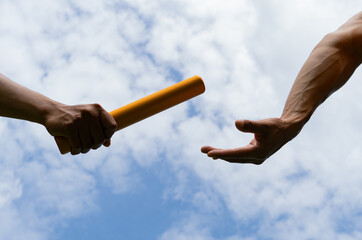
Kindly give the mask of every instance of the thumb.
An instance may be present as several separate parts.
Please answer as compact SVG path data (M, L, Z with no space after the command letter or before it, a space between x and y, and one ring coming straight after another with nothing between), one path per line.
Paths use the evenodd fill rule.
M254 133L262 133L264 129L264 126L257 121L247 120L237 120L235 123L236 128L241 131L243 132Z
M111 144L111 140L109 139L107 140L102 144L106 147L109 147Z

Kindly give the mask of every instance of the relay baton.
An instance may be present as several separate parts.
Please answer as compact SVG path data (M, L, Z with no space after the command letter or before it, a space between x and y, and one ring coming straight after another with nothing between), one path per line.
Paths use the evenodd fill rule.
M111 115L117 123L117 131L149 117L174 106L199 95L205 92L205 86L200 76L195 76L182 81L164 89L147 96L110 112ZM56 136L55 140L62 155L71 152L71 147L68 141L65 137Z

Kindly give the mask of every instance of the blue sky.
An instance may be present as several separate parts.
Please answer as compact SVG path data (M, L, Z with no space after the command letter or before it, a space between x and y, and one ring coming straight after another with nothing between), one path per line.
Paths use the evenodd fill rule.
M109 111L196 74L202 76L207 89L203 95L120 131L112 139L112 146L78 156L60 155L53 139L41 125L0 117L0 240L90 239L223 240L290 239L361 239L362 235L362 199L361 182L362 156L360 124L362 120L362 107L359 100L362 74L359 69L342 90L334 94L320 107L299 136L260 166L230 164L209 159L200 153L201 146L235 147L249 143L251 135L238 133L233 122L238 119L256 119L279 116L295 76L312 49L324 35L336 29L361 8L360 1L323 0L319 1L252 0L198 1L187 0L169 1L124 0L90 1L1 0L0 5L0 72L20 83L65 104L99 103Z

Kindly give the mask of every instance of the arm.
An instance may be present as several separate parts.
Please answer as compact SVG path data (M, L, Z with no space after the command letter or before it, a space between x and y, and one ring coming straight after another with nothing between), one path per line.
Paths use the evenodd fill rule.
M360 13L345 24L336 31L327 35L314 49L300 71L287 99L282 116L283 119L290 122L298 122L304 124L311 116L317 107L322 103L334 92L344 85L349 79L357 67L361 64L362 56L362 13Z
M254 133L254 138L248 146L232 149L220 149L208 146L204 146L200 151L215 159L223 159L230 162L261 164L284 145L298 134L320 104L321 104L334 92L344 85L362 61L362 11L336 31L325 36L321 41L314 49L301 69L294 83L287 100L282 114L280 118L273 118L256 121L246 120L240 120L236 121L236 126L240 131Z
M55 101L47 97L22 86L12 81L6 77L0 74L0 116L8 117L31 121L44 125L50 134L54 136L62 136L67 138L72 148L72 154L87 153L91 148L96 149L102 145L109 146L111 137L115 131L117 125L112 117L100 105L96 104L68 106Z

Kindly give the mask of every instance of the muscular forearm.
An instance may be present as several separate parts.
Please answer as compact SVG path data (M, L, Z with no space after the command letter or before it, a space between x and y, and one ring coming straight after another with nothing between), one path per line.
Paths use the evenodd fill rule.
M361 18L361 14L357 15L335 32L327 35L314 49L302 68L299 73L287 99L281 118L290 123L295 123L302 127L309 119L317 107L327 99L333 92L337 90L346 83L355 70L361 63L362 56L360 48L362 44L362 35L360 30L362 27Z
M21 119L43 124L45 120L45 115L58 103L39 93L33 91L12 81L6 77L0 74L0 116Z

